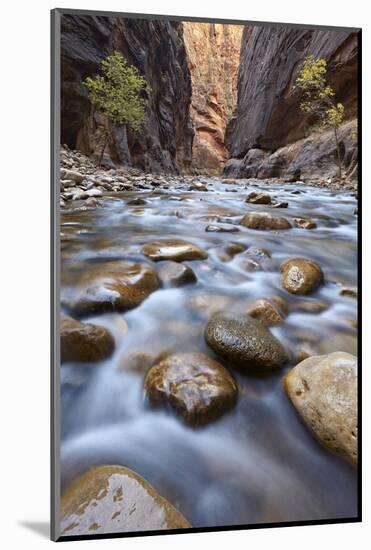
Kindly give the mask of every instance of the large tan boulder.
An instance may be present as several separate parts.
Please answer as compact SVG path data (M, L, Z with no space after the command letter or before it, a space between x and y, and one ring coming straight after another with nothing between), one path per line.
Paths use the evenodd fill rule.
M139 475L127 468L120 466L103 465L90 469L73 482L62 495L61 502L61 534L65 536L74 535L86 535L168 529L185 529L191 526L181 513L174 508L168 501L158 494L152 486Z
M357 360L355 356L342 352L335 352L328 355L310 357L301 362L285 376L284 383L287 394L302 419L320 443L333 452L353 464L357 464Z

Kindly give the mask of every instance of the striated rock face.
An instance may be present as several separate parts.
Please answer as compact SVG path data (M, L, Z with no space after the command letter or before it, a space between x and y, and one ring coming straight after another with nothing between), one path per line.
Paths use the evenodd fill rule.
M238 81L238 95L237 110L227 129L228 143L231 159L227 164L225 174L243 177L283 177L287 175L297 178L304 174L306 178L313 175L332 176L335 172L335 145L331 132L309 135L315 121L308 115L299 111L300 95L294 89L296 76L305 57L310 54L327 59L329 81L336 94L336 98L344 104L346 119L356 118L357 104L357 34L344 31L326 31L302 29L262 27L255 26L244 28L241 49L241 58ZM343 129L340 137L343 160L347 169L355 174L356 156L356 141L350 137L354 132L354 124Z
M135 166L150 172L178 172L179 168L190 165L193 133L190 117L191 83L183 37L182 24L177 22L130 19L116 17L63 15L62 20L61 48L61 141L88 154L99 155L100 146L98 137L103 118L91 108L86 91L80 82L87 76L96 73L102 59L114 50L119 50L128 61L139 69L151 88L146 121L140 133L135 135L118 126L111 127L111 142L104 159L108 163L114 161Z
M237 88L237 77L240 58L240 49L243 26L206 23L184 22L184 37L192 82L192 101L191 114L195 131L192 155L192 167L197 170L219 173L223 168L228 155L225 143L225 132L227 123L236 106Z

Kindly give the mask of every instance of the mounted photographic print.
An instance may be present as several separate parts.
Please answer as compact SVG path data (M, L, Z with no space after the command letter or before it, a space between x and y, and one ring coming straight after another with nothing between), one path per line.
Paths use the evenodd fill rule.
M63 540L361 521L358 422L358 257L359 179L360 29L227 20L208 19L59 9L52 12L52 489L52 539Z

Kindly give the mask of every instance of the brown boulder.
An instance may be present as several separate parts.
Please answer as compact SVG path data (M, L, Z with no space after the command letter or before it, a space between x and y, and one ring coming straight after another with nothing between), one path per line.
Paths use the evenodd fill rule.
M313 220L306 218L294 218L294 226L299 228L306 229L313 229L317 227L317 225Z
M191 526L181 513L172 506L168 501L158 494L148 482L136 473L127 468L120 466L102 465L89 470L74 481L63 494L61 500L61 534L65 536L76 535L89 535L167 529L185 529Z
M177 413L181 415L188 424L195 426L204 424L219 417L227 410L233 406L237 397L237 386L233 378L225 368L217 362L202 353L195 352L176 355L171 356L151 368L146 376L144 387L150 403L154 405L169 404Z
M241 219L240 224L244 226L252 229L263 230L283 230L290 229L291 225L286 218L275 216L265 212L259 213L253 212L255 213L248 213Z
M164 239L145 244L142 249L144 254L154 261L167 260L181 261L188 260L198 260L207 258L207 253L196 245L180 239Z
M232 224L221 224L215 225L211 224L206 226L205 231L208 232L219 232L233 233L241 231L238 227Z
M60 330L61 352L61 362L75 361L78 362L96 362L108 358L113 352L115 346L113 336L106 328L89 323L82 323L70 317L62 316Z
M245 202L256 204L265 204L263 205L271 204L271 198L270 194L253 192L249 194L245 200Z
M80 279L70 293L62 299L63 303L77 314L82 315L101 312L114 311L123 311L131 309L137 306L155 290L159 287L159 280L154 270L146 264L136 263L125 261L118 261L97 265L82 274Z
M284 320L284 318L282 314L277 307L273 303L266 299L259 299L251 305L247 312L250 316L260 321L266 326L271 326L275 325L282 324Z

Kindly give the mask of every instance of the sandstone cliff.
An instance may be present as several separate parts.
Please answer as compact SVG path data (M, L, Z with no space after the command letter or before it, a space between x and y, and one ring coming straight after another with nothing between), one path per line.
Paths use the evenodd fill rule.
M245 28L242 39L240 69L239 67L237 109L227 129L227 138L231 159L226 163L225 174L243 177L283 177L289 175L295 178L302 176L330 177L336 174L335 147L331 133L311 133L314 121L299 110L300 97L293 87L299 69L305 57L310 54L327 59L329 81L335 91L337 99L344 104L346 118L350 120L356 118L357 106L357 34L344 31L324 31L278 27L274 28L253 26ZM355 125L347 124L341 131L341 148L343 161L350 174L355 175L356 154Z
M81 81L87 76L95 73L102 59L114 50L119 50L129 62L137 67L150 86L146 123L139 134L127 133L125 127L111 126L111 143L104 160L108 163L114 161L135 166L151 172L178 172L180 168L189 166L191 162L193 131L190 115L191 83L181 23L174 22L104 17L63 15L62 19L61 42L61 142L73 148L77 148L90 155L99 155L98 129L102 121L99 114L93 110Z
M192 82L192 100L191 115L195 131L192 155L192 166L195 170L219 173L223 169L228 153L225 143L225 131L227 123L236 106L237 86L237 77L239 64L242 26L205 23L184 22L184 36Z

